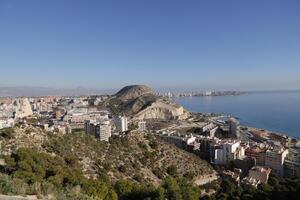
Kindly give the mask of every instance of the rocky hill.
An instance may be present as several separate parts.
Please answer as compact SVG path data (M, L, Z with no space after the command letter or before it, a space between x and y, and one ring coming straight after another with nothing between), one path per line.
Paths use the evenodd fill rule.
M108 104L112 111L116 113L122 113L126 115L130 115L137 119L164 119L168 120L177 119L185 119L189 117L190 113L181 106L170 100L156 95L152 89L147 86L141 85L133 85L131 86L127 86L123 88L110 99Z
M120 100L124 101L139 98L137 97L148 95L150 96L154 94L154 92L150 87L143 85L130 85L132 86L127 86L123 88L118 92L116 94L116 98L117 96Z

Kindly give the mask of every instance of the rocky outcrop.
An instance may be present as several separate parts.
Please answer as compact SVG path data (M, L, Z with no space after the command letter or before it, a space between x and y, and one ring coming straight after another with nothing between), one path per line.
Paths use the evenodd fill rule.
M112 99L111 103L118 104L113 106L118 108L122 113L133 116L136 119L141 119L139 120L148 119L164 119L168 120L179 119L179 120L188 118L191 114L181 106L173 102L169 99L163 98L156 95L155 94L152 89L146 86L140 85L134 85L125 87L118 92Z
M153 103L149 106L140 112L135 115L135 118L138 119L168 119L168 120L172 119L176 119L180 120L188 118L190 115L190 113L183 108L183 107L171 102L167 102L161 101L160 100Z

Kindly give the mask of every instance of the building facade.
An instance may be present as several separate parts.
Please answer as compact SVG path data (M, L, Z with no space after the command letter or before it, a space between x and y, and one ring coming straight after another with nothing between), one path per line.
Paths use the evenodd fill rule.
M119 116L117 119L116 123L116 127L118 132L123 132L121 133L128 131L128 122L127 118L123 116Z
M239 124L238 120L234 118L230 118L229 121L229 133L236 136L239 140L240 137L239 128Z
M289 177L293 177L300 176L300 153L298 152L292 152L290 153L289 153L284 162L284 176Z
M240 141L226 141L223 143L221 143L218 149L215 149L215 158L214 160L215 164L222 165L228 165L230 162L231 161L238 159L243 159L245 155L245 151L243 147L240 145Z
M101 141L109 141L109 139L111 136L111 126L108 121L102 122L92 122L88 120L85 123L85 133L91 135L95 136L97 138Z
M278 149L268 150L266 151L265 166L266 166L271 168L274 173L280 176L283 176L284 174L284 163L285 157L286 157L288 153L288 149L285 149L282 148Z
M142 131L146 131L147 130L146 126L146 122L144 121L139 121L138 124L138 130Z

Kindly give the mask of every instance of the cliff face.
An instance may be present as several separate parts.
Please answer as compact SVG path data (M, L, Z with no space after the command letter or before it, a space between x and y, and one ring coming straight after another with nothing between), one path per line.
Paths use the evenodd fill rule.
M152 89L146 86L140 85L129 86L125 87L118 92L113 98L113 102L117 102L117 106L121 112L132 116L137 119L164 119L168 120L177 119L185 119L189 117L190 113L181 106L173 102L168 99L163 98L156 95L155 94Z
M138 119L169 119L167 120L174 119L178 119L180 120L188 118L190 115L191 114L182 107L172 102L167 102L159 100L150 105L140 112L135 115L135 118Z

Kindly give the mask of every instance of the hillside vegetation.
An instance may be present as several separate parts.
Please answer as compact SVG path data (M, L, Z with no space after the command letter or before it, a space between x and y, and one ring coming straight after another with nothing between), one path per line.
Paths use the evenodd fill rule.
M137 133L121 137L112 137L109 143L100 141L81 132L65 135L56 135L44 132L37 128L28 127L24 129L18 128L1 132L1 152L7 152L1 155L5 162L1 164L0 183L0 193L11 195L33 195L45 199L160 199L174 196L174 199L198 199L200 192L199 188L193 186L193 180L199 176L213 173L212 168L204 161L195 156L166 143L151 135L147 136ZM42 135L37 136L42 131Z
M165 143L158 138L151 135L147 135L136 133L121 137L115 137L111 138L109 143L98 141L93 137L78 133L79 134L67 135L60 137L55 136L50 138L45 144L45 151L53 153L62 157L67 157L79 161L80 166L87 177L95 177L107 175L110 180L129 179L134 182L147 183L153 183L158 186L167 175L177 176L188 176L192 178L213 173L213 170L207 162L200 159L196 156L179 149L172 145Z

